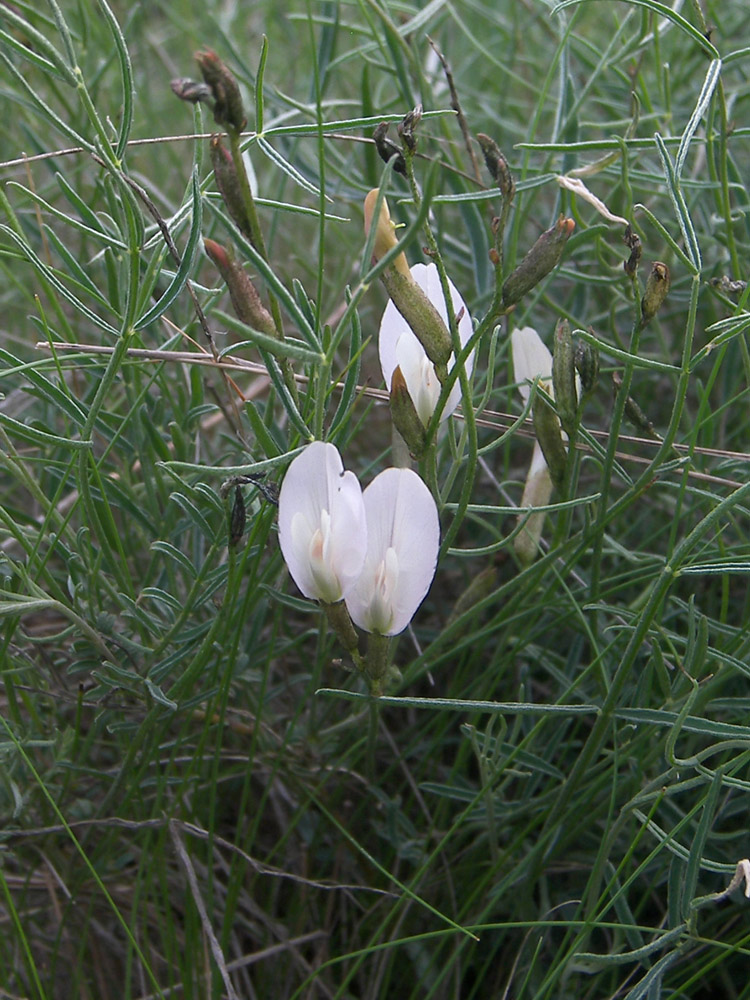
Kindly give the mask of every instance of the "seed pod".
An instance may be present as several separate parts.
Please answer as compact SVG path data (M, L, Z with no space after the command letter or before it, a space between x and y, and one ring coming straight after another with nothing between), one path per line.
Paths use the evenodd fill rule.
M554 269L561 259L565 244L576 226L572 219L560 216L555 226L543 233L527 253L519 265L505 281L502 294L504 307L508 308L516 303Z
M563 427L570 435L575 432L578 403L576 385L573 343L568 320L562 319L557 322L554 336L552 374L554 393L558 414Z
M659 309L667 296L670 285L670 274L667 265L661 262L654 262L649 276L641 303L642 324L645 326L653 317Z

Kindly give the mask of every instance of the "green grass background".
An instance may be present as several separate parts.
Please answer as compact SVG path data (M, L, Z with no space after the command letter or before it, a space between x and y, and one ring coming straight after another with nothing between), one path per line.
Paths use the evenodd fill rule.
M716 901L749 851L750 661L747 289L712 283L749 277L750 33L742 0L548 2L541 0L290 2L13 3L0 6L0 305L0 996L43 998L535 998L749 998L750 927L742 891ZM562 264L481 339L473 382L473 404L440 441L434 468L448 545L429 596L394 653L404 678L375 714L315 606L300 598L279 557L274 508L253 485L242 487L249 519L241 545L228 548L228 475L254 471L280 483L291 452L311 436L333 439L365 483L391 462L388 409L356 386L381 387L374 340L386 296L363 260L362 199L384 174L370 138L373 126L424 104L416 171L446 268L479 321L493 300L490 221L501 201L483 168L478 181L428 34L447 56L470 134L489 133L504 151L518 186L503 245L506 274L562 210L577 221ZM201 304L219 352L248 337L228 330L229 301L200 237L238 242L223 216L208 158L211 111L177 101L169 80L197 74L192 53L210 46L238 76L249 111L246 145L271 264L257 286L279 296L301 381L299 410L247 342L234 352L247 366L226 377L209 365L133 352L209 350L193 302ZM600 343L602 374L585 407L568 500L547 517L544 556L521 570L510 541L532 446L509 365L509 330L531 323L549 344L560 316ZM636 286L625 277L622 229L558 186L556 175L599 162L586 184L641 235L644 257ZM637 334L638 299L652 260L669 264L672 290L656 319ZM629 425L609 376L620 373L661 440ZM405 224L416 216L409 186L390 176L391 213ZM174 239L183 264L174 262L145 196ZM419 261L424 236L416 231L407 255Z

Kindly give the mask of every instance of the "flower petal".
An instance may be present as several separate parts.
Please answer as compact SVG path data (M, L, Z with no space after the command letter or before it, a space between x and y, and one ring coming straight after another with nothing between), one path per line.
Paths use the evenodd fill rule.
M284 478L279 495L279 539L283 555L294 581L305 596L331 603L340 600L355 582L362 567L366 550L366 525L363 500L358 480L352 472L345 472L338 450L330 443L312 442L291 463Z
M513 330L511 337L514 375L525 406L530 396L531 387L528 383L533 382L535 378L539 377L549 383L549 391L551 391L552 363L552 355L535 330L530 327Z
M347 607L354 622L365 630L392 636L404 630L427 593L435 573L439 548L439 519L434 499L420 477L410 469L388 469L376 477L363 493L367 522L368 544L364 566L358 581L346 598Z
M396 356L410 396L420 420L426 427L437 404L440 393L440 384L434 368L416 337L407 331L399 337L396 347Z

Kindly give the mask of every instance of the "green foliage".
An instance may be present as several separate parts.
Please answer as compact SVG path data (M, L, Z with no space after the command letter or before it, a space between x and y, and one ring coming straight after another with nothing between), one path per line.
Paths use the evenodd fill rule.
M748 33L745 3L606 0L278 4L17 2L1 5L0 352L0 993L38 998L241 997L430 998L747 997L748 936L742 892L719 898L747 853L750 660L748 386ZM443 546L433 589L394 652L402 682L374 706L313 603L299 598L277 550L274 493L292 456L311 438L333 440L365 483L391 463L391 428L374 345L385 298L370 252L361 223L364 195L386 186L397 235L411 262L436 254L472 309L477 356L471 381L457 368L463 415L426 431L432 443L419 469L440 502ZM551 347L558 320L599 351L602 374L569 424L577 434L546 515L539 558L522 568L513 553L523 484L532 454L532 398L523 414L510 363L509 331L531 324ZM226 138L235 169L244 159L260 234L240 235L220 198L209 161L210 105L179 103L169 78L198 76L192 53L210 47L236 75L250 118L246 134ZM252 278L282 340L235 320L222 281L201 248L204 236L231 247ZM502 284L561 215L576 221L559 263L503 310ZM372 129L386 121L396 143L399 123L420 102L424 107L406 177L376 157ZM652 263L667 265L670 293L645 320L640 301ZM623 228L557 177L577 178L633 230L625 246ZM485 173L476 133L491 137L499 181ZM232 508L243 497L246 533L230 545ZM643 250L640 271L622 269L637 238Z

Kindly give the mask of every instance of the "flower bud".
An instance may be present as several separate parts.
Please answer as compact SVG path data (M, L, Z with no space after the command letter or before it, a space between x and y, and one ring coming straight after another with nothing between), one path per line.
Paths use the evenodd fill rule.
M196 103L200 102L211 103L213 99L211 89L208 84L197 81L190 78L176 78L171 81L170 85L173 92L179 99L191 103Z
M213 135L210 140L209 147L214 176L218 189L228 213L240 231L248 240L252 243L251 226L247 213L240 183L232 156L224 146L219 135Z
M504 307L508 308L516 303L554 269L561 259L565 244L576 226L572 219L560 216L554 227L543 233L527 253L519 265L504 282L502 295Z
M573 344L568 320L562 319L557 322L554 337L552 375L555 401L562 426L570 435L575 432L578 403L576 384Z
M388 163L392 158L396 158L393 167L393 171L402 175L406 175L406 166L402 151L399 148L387 135L390 126L385 122L381 122L374 130L372 136L378 153L383 162Z
M661 306L665 299L670 287L670 274L667 265L661 262L654 262L648 278L645 291L641 303L642 324L645 326L653 317Z
M235 78L223 61L211 50L206 49L196 53L196 60L201 70L205 83L210 87L214 100L213 113L215 122L237 132L242 131L247 122L239 87Z
M489 173L498 186L504 199L511 202L515 193L515 183L506 159L493 139L480 132L477 136L484 157L486 166Z
M563 441L560 423L551 405L543 395L538 392L533 405L533 421L536 436L549 469L552 481L557 489L561 488L564 482L567 462L567 452Z
M640 239L637 234L633 231L632 226L628 224L624 233L623 240L630 249L630 254L629 258L623 265L626 274L632 279L635 277L640 260L642 251L642 247Z
M599 351L597 346L586 341L578 340L575 345L574 356L574 363L580 377L582 388L585 394L591 392L598 378L599 370Z
M207 254L218 270L228 287L233 308L238 318L251 328L272 337L277 337L278 335L273 319L262 303L258 292L243 267L218 243L209 239L204 239L204 246Z
M405 256L402 252L381 274L381 278L394 305L422 345L429 359L435 364L438 377L443 382L447 371L447 364L452 352L452 344L449 331L432 302L412 276ZM382 199L379 217L375 222L376 231L373 253L374 260L379 260L398 243L386 200ZM366 196L364 209L365 231L369 234L379 190L374 189Z
M426 428L418 414L414 403L409 393L406 382L400 367L396 367L391 377L390 396L390 406L393 423L406 443L413 458L418 459L423 455L426 444Z

